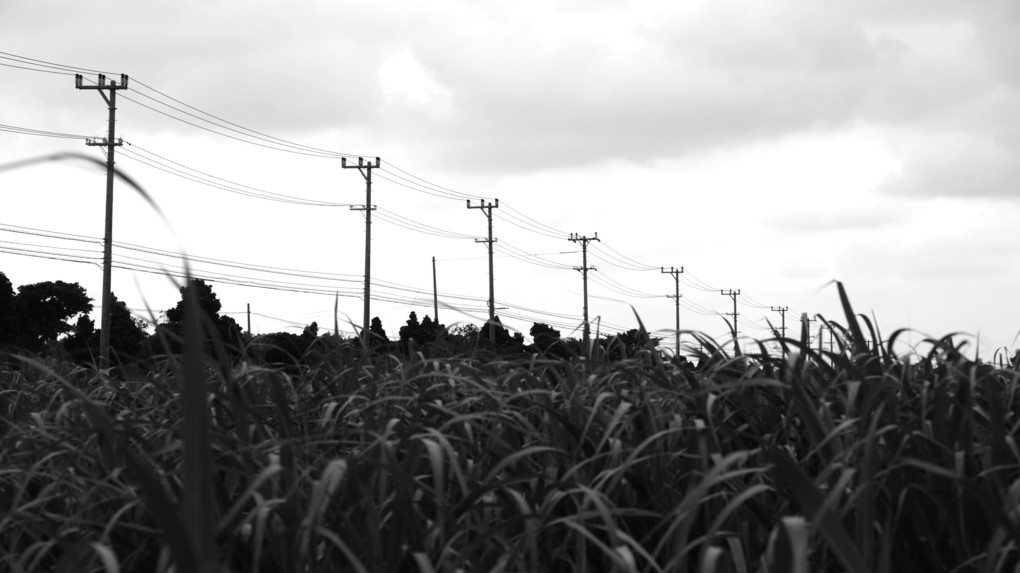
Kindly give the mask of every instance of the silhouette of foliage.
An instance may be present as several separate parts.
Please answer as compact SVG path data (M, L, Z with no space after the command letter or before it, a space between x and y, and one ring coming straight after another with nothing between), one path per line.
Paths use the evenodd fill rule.
M524 352L525 341L523 336L520 332L516 332L512 335L502 324L498 314L491 321L495 326L495 338L494 342L489 342L489 325L488 321L482 330L482 337L483 341L487 342L489 347L498 350L500 353L512 355Z
M391 342L389 339L379 317L373 317L370 324L369 335L369 348L376 348L387 345Z
M211 286L201 279L193 279L185 286L180 288L181 298L173 308L167 310L165 314L167 322L156 329L173 334L167 339L172 352L179 352L181 348L179 339L182 332L186 306L185 302L189 289L194 289L199 309L209 320L217 337L222 341L232 356L236 356L238 351L236 345L241 339L241 327L231 316L219 315L222 305ZM204 349L209 353L213 347L212 339L206 333L204 343Z
M301 335L284 332L279 332L261 335L252 340L251 351L255 360L263 364L277 367L290 374L299 374L301 364L305 363L309 350L319 338L317 322L314 322L304 328Z
M635 356L641 349L653 349L660 343L661 339L652 337L645 331L637 329L632 329L608 337L600 342L605 353L607 359L625 359Z
M4 273L0 272L0 349L8 347L14 344L17 340L18 326L15 302L15 292L11 283Z
M18 292L14 298L14 307L17 315L18 331L15 344L22 349L32 352L41 352L48 343L55 342L59 336L73 331L74 327L66 321L77 315L90 312L93 308L92 300L78 283L68 283L61 281L46 281L18 287Z
M143 347L148 335L145 330L145 323L134 318L124 302L119 300L111 291L110 344L112 355L121 362L132 361L141 356ZM65 348L75 361L90 363L99 353L101 331L95 328L95 322L83 314L78 320L71 334L64 342Z
M446 329L444 325L435 323L427 314L419 324L419 322L416 314L413 310L409 315L406 325L401 327L399 331L400 336L399 340L403 343L413 339L417 345L424 346L428 346L432 344L441 336L445 333Z

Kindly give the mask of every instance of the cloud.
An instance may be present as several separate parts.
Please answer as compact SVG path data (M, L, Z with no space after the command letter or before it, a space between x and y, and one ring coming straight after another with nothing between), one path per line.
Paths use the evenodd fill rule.
M597 39L561 18L558 34L549 35L530 13L501 12L498 20L479 15L453 22L442 37L422 35L412 39L416 57L449 92L452 112L438 121L411 124L411 130L427 129L438 161L452 155L463 167L507 171L526 165L540 168L584 165L615 159L642 161L823 129L840 130L865 122L902 128L955 124L976 129L968 113L1002 82L984 61L971 22L950 9L889 13L872 4L867 10L840 5L773 2L766 7L729 2L709 2L697 10L655 19L622 16ZM399 134L401 126L386 125Z
M1018 142L1006 142L987 136L955 133L929 137L915 143L905 154L899 173L888 178L880 186L881 192L906 197L965 197L1020 198L1020 163L1017 159L1020 149Z
M1017 9L1004 0L978 6L949 1L772 2L502 2L466 3L444 0L423 4L401 2L291 3L263 0L252 2L193 2L152 5L114 1L94 10L73 2L57 3L66 17L42 38L31 24L44 19L42 4L3 9L11 39L30 53L78 65L124 71L177 98L242 125L286 136L341 130L368 132L381 142L425 142L418 162L461 171L513 172L524 166L536 169L588 166L609 160L648 161L820 130L839 131L863 122L900 129L952 129L973 135L1016 115L1016 98ZM193 129L140 109L132 125L175 130ZM66 51L46 46L55 37L80 37L108 37L104 42L80 42L72 59ZM1001 93L1001 105L991 108L984 105L990 93ZM42 98L75 99L49 90ZM117 21L117 30L106 30L106 21Z
M904 213L877 205L853 206L839 205L834 209L825 205L815 205L810 207L796 208L769 221L771 226L780 227L788 231L804 232L816 235L823 233L836 233L848 231L872 231L901 222Z

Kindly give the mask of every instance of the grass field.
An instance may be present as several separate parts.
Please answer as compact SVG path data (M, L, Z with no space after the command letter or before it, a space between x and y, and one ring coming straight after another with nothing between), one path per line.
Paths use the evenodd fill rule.
M840 284L843 341L833 352L821 353L807 346L807 334L781 341L786 352L769 354L763 341L732 357L702 336L705 353L697 369L665 358L652 349L612 362L532 357L508 360L478 354L447 358L364 353L349 341L322 349L294 373L224 361L199 350L199 321L190 320L183 355L168 356L147 374L118 381L98 371L23 358L0 374L0 569L11 571L467 571L904 572L908 571L1020 571L1020 453L1016 441L1020 409L1017 368L970 363L948 339L925 343L923 355L902 359L891 352L898 332L885 337L854 313ZM865 339L886 341L869 349Z

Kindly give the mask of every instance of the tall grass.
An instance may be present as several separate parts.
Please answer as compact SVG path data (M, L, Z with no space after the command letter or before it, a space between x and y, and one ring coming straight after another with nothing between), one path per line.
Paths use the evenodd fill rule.
M868 320L855 315L840 284L844 338L831 353L809 348L807 336L778 340L785 352L771 356L766 341L745 346L738 357L699 334L705 353L697 370L646 349L629 359L598 363L536 356L521 359L372 355L336 339L318 359L290 372L225 361L226 352L201 353L201 316L190 317L183 356L166 356L147 376L119 382L99 371L24 360L23 368L0 374L0 544L2 569L13 571L663 571L720 572L793 571L1016 571L1020 549L1020 450L1016 447L1018 371L969 362L949 339L927 341L928 355L911 359L896 358L890 342L869 349L863 341L883 339Z

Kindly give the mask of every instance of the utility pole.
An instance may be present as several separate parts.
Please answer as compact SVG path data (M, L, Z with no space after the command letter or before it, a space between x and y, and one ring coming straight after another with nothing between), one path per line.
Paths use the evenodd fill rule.
M788 311L790 307L779 307L771 306L770 309L774 312L779 312L781 315L781 333L780 338L785 340L786 336L785 315ZM786 356L787 348L786 344L781 341L779 343L784 357Z
M733 301L733 313L724 313L724 314L733 316L732 332L735 355L739 356L740 354L737 337L738 337L737 322L738 315L737 308L737 298L741 293L739 289L735 291L731 290L726 291L720 290L721 295L731 297Z
M250 303L247 303L247 330L249 334L250 336L251 334L251 316Z
M346 158L341 158L342 168L347 169L357 169L362 175L366 182L366 202L363 206L352 205L349 209L357 211L365 211L366 223L365 258L364 287L362 342L366 345L369 345L370 325L370 294L371 272L371 212L376 208L371 201L372 170L380 167L380 158L376 156L374 165L370 162L366 162L359 156L357 165L348 165Z
M667 295L667 298L675 298L675 332L676 356L679 356L680 348L680 326L679 315L680 299L682 296L679 292L679 275L684 272L683 266L678 269L671 267L668 271L663 267L661 267L661 274L671 274L675 280L675 295Z
M436 276L436 260L434 256L432 258L433 286L434 302L434 320L436 325L439 325L438 308L437 281Z
M493 243L497 241L492 237L492 209L499 207L499 201L497 197L494 205L491 201L487 204L482 198L479 206L472 206L470 200L467 200L467 209L481 209L486 216L488 221L488 239L475 239L475 243L487 243L488 247L489 279L489 297L488 301L489 311L489 339L491 343L495 343L495 317L494 294L494 284Z
M818 321L814 318L808 318L807 313L802 313L802 323L804 327L808 332L810 337L810 327L811 323ZM818 349L820 354L822 351L821 328L820 326L819 337L819 345ZM810 340L808 344L810 347Z
M75 74L75 89L95 89L101 95L108 105L109 114L108 125L108 137L102 140L87 139L86 146L106 146L107 167L104 245L102 304L100 342L100 368L110 367L110 322L112 298L111 294L113 193L114 169L114 148L122 145L122 141L114 138L116 115L116 91L128 88L128 76L121 73L121 84L114 81L107 83L105 74L99 74L97 85L84 85L82 74ZM104 90L109 90L109 95L104 94Z
M779 312L781 315L782 324L781 329L781 338L786 338L785 314L789 309L789 307L777 307L773 306L769 308L772 310L770 311Z
M600 241L596 232L593 237L581 236L573 232L568 238L571 242L580 243L582 246L582 267L574 267L574 269L582 272L583 278L583 294L584 298L583 315L583 344L585 357L590 359L590 331L588 301L588 270L597 270L596 267L587 265L587 246L590 241Z

